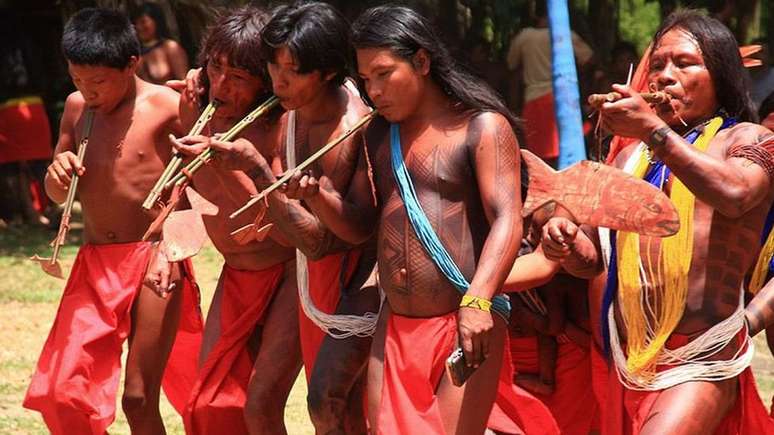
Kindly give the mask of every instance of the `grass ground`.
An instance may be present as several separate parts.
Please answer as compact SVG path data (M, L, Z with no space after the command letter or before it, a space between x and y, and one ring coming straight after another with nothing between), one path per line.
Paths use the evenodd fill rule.
M11 227L0 230L0 325L0 434L36 434L47 433L39 414L22 408L21 403L40 350L53 320L64 283L43 273L37 266L26 259L34 254L49 255L48 241L54 236L52 232L30 227ZM305 404L306 388L302 373L292 391L286 408L285 421L290 434L312 434L313 430L308 417ZM206 313L221 265L220 257L213 248L207 247L194 260L197 275L202 291L203 309ZM756 341L757 353L753 364L760 392L767 407L774 392L774 361L760 336ZM163 397L162 412L169 434L183 434L182 421ZM80 241L80 233L74 229L69 244L63 250L61 257L65 270L69 271ZM120 410L114 423L109 430L115 434L129 434L129 429Z

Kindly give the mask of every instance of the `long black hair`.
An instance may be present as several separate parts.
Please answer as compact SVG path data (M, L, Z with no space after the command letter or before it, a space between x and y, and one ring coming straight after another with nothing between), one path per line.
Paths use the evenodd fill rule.
M653 39L654 51L663 36L672 29L680 29L692 35L698 44L705 64L712 78L717 98L720 105L730 115L735 117L739 121L758 123L758 117L749 93L749 79L744 68L736 39L727 27L717 20L707 16L695 10L683 9L670 14L661 25Z
M348 76L352 75L352 67L354 63L354 50L351 40L351 26L343 15L331 5L321 2L298 3L280 6L272 11L272 18L266 25L262 33L262 41L263 57L270 62L274 61L276 50L281 46L286 45L298 65L300 73L304 74L317 70L323 75L335 73L331 83L337 86L341 85Z
M497 93L481 79L470 73L468 69L454 59L440 37L427 20L414 10L403 6L387 5L368 9L359 16L353 24L353 42L356 49L369 48L387 48L401 58L411 62L415 54L422 48L426 51L430 60L430 75L434 82L440 86L444 93L464 111L469 113L496 112L505 117L515 130L521 123L511 112Z

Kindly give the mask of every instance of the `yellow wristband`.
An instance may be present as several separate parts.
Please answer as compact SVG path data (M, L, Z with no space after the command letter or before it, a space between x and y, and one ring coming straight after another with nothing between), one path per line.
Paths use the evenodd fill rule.
M492 302L486 299L466 294L462 296L462 299L460 303L460 307L465 307L477 309L488 312L491 310Z

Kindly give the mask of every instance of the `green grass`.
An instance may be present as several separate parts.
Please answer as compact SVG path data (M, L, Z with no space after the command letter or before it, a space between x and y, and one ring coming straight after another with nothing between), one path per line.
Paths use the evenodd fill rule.
M51 255L50 241L55 236L55 232L37 227L11 226L0 230L0 318L0 404L0 434L45 434L47 430L39 414L22 408L21 404L39 354L55 316L64 281L48 276L34 263L27 259L34 254L45 256ZM194 259L194 267L202 293L202 310L206 314L223 260L214 248L207 246ZM306 409L306 388L303 372L297 381L286 406L286 425L290 434L314 434ZM81 240L81 234L77 227L70 232L68 244L61 251L60 258L64 271L69 271ZM184 434L182 421L162 394L161 411L169 434ZM129 434L128 424L120 409L120 398L117 402L116 422L110 427L110 434Z

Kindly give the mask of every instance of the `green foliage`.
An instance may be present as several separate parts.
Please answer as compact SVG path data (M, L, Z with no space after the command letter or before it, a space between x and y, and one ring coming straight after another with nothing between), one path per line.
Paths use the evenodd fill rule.
M624 0L619 3L619 31L622 39L630 42L636 45L640 54L646 49L652 37L660 24L660 7L658 2L645 0Z

